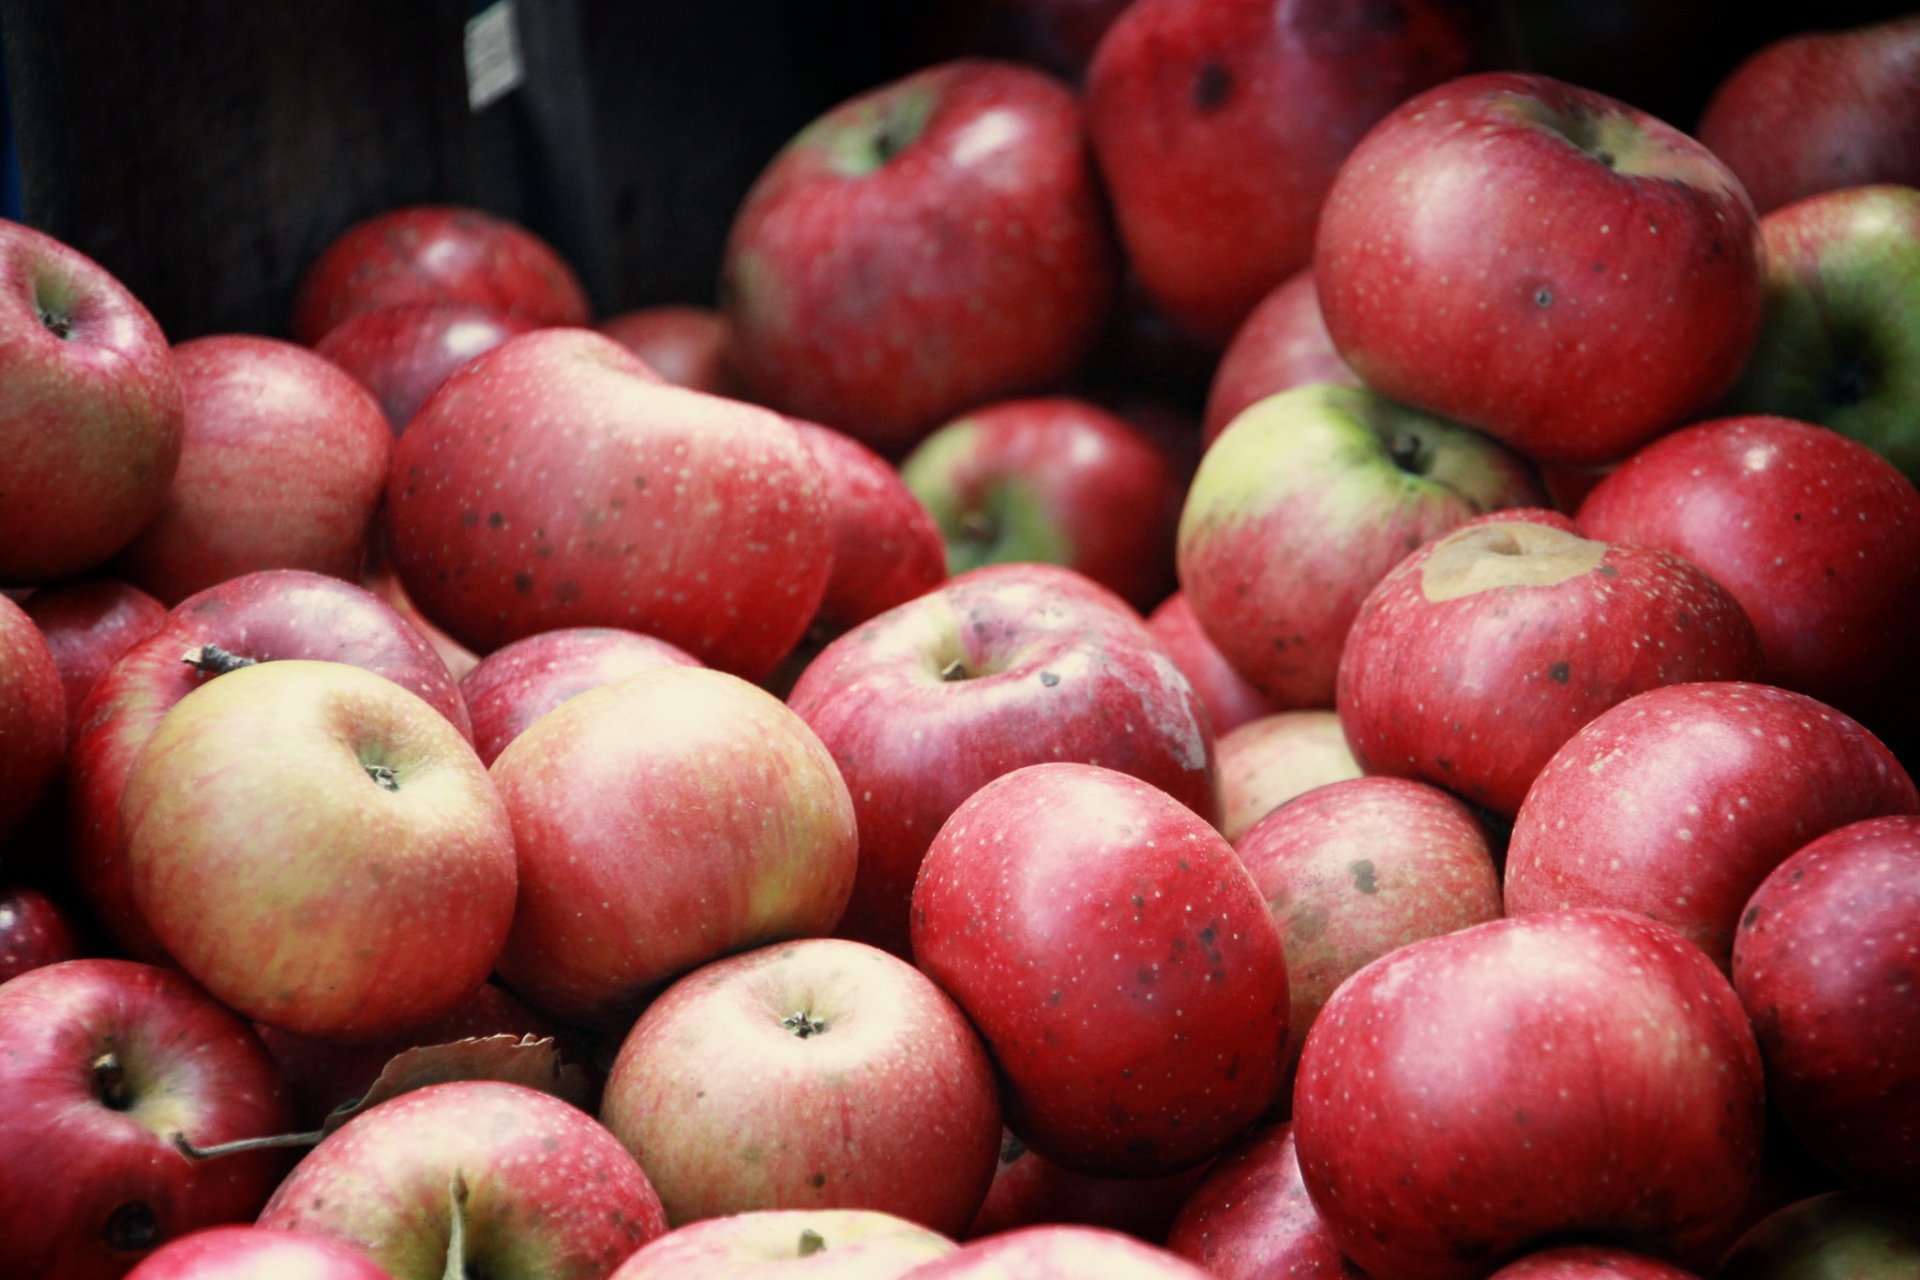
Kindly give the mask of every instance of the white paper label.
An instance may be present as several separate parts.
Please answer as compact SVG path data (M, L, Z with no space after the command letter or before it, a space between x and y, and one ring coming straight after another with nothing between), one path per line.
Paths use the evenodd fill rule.
M465 23L464 48L470 111L477 113L519 87L524 81L524 70L515 22L513 0L498 0Z

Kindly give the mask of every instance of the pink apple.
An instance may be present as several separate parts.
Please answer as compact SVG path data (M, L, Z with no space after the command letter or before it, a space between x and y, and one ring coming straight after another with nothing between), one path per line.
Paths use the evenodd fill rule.
M1030 1226L1060 1224L1102 1227L1156 1243L1163 1239L1181 1203L1209 1172L1209 1161L1158 1177L1105 1177L1075 1172L1045 1157L1009 1131L1003 1133L995 1175L980 1209L960 1238L970 1240Z
M69 735L68 714L60 669L42 633L22 607L10 599L0 598L0 842L10 836L49 790L61 772Z
M724 319L710 308L683 305L659 305L625 312L600 321L597 329L621 344L669 383L715 394L728 394L733 390L727 362L727 331Z
M920 1265L951 1252L958 1246L942 1234L891 1214L861 1209L767 1209L693 1222L665 1233L632 1254L610 1280L776 1280L821 1277L833 1280L897 1280Z
M531 320L479 303L429 301L373 308L347 316L314 345L313 351L353 376L377 397L392 434L399 435L432 392L458 367L507 339L537 327Z
M1696 1275L1662 1260L1625 1250L1587 1245L1553 1248L1530 1254L1500 1268L1487 1280L1699 1280Z
M1312 263L1322 308L1334 344L1360 378L1383 394L1467 422L1544 462L1599 463L1622 457L1657 434L1698 416L1732 386L1755 343L1762 313L1763 269L1756 213L1738 179L1696 140L1616 99L1537 75L1487 73L1457 79L1409 99L1374 128L1343 164L1326 201Z
M937 586L947 577L946 547L938 524L888 461L850 436L816 424L794 420L794 424L826 479L833 538L830 576L808 635L823 643Z
M1050 1224L1019 1229L970 1242L951 1254L906 1273L910 1280L999 1280L1015 1276L1023 1280L1075 1280L1092 1275L1112 1280L1205 1280L1207 1273L1167 1251L1114 1231L1086 1226Z
M1729 983L1701 951L1667 926L1621 911L1576 911L1497 921L1410 944L1362 969L1335 992L1306 1040L1294 1098L1294 1125L1302 1180L1339 1248L1367 1273L1405 1280L1470 1280L1541 1242L1596 1236L1664 1256L1685 1257L1713 1244L1738 1213L1759 1168L1763 1111L1761 1063L1751 1030Z
M165 336L140 301L99 264L52 237L17 223L0 220L0 380L9 388L0 418L0 437L8 441L0 471L0 583L26 586L70 577L96 567L129 542L159 510L180 456L183 426L180 390Z
M786 412L843 430L887 456L898 457L935 426L976 404L1046 389L1070 375L1098 338L1117 285L1117 255L1072 92L1040 71L1010 63L975 59L933 65L840 104L803 129L760 174L735 216L723 262L723 309L732 337L730 356L749 394Z
M361 1280L392 1280L391 1274L356 1249L322 1237L260 1227L235 1225L207 1228L173 1240L147 1256L127 1276L126 1280Z
M1220 832L1235 844L1263 817L1299 795L1321 786L1361 776L1336 712L1323 710L1281 712L1254 720L1224 734L1217 744L1222 814Z
M0 885L0 983L27 971L74 958L80 955L72 915L41 890L28 885Z
M1270 395L1313 383L1359 386L1359 380L1334 347L1322 317L1310 267L1304 267L1271 289L1241 324L1220 359L1210 385L1203 424L1204 439L1209 445L1240 412Z
M1255 1280L1283 1276L1293 1280L1365 1280L1358 1268L1341 1254L1311 1201L1301 1180L1292 1123L1282 1123L1260 1131L1225 1156L1182 1206L1167 1238L1167 1249L1204 1267L1216 1280Z
M96 577L76 580L36 591L24 604L25 611L39 629L60 673L71 729L77 734L80 708L98 680L126 650L157 628L168 612L165 605L140 588L116 579Z
M1184 595L1177 591L1168 596L1146 617L1146 625L1198 695L1216 734L1223 736L1240 726L1280 710L1273 701L1238 674L1201 627Z

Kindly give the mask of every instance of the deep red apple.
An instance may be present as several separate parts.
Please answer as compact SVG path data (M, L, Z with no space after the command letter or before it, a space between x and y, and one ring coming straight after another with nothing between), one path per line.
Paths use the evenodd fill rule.
M431 301L379 307L349 315L314 345L314 352L340 367L369 389L379 401L392 434L399 435L432 392L458 367L507 339L537 327L529 319L482 304Z
M609 1280L803 1280L814 1277L830 1280L897 1280L922 1264L954 1251L955 1243L939 1233L891 1214L860 1209L778 1210L767 1209L696 1222L671 1230L636 1251Z
M1565 1246L1530 1254L1499 1269L1487 1280L1699 1280L1696 1275L1660 1259L1620 1249L1592 1246Z
M850 435L796 419L794 424L826 479L833 537L832 570L808 635L822 643L938 586L947 576L946 550L940 527L890 463Z
M1205 1280L1207 1273L1171 1253L1121 1233L1088 1226L1050 1224L1023 1228L973 1241L956 1251L906 1274L913 1280L999 1280L1015 1276L1023 1280L1076 1280L1094 1276L1117 1280Z
M392 1280L391 1274L356 1249L325 1238L307 1234L248 1226L235 1225L207 1228L173 1240L147 1256L125 1278L131 1280Z
M1289 1280L1365 1280L1358 1268L1341 1254L1311 1201L1301 1180L1292 1123L1283 1123L1262 1130L1227 1154L1182 1206L1166 1240L1167 1249L1198 1264L1218 1280L1263 1280L1267 1277L1285 1277Z
M1103 1177L1075 1172L1038 1153L1009 1131L1003 1133L998 1161L986 1198L961 1238L970 1240L1034 1225L1066 1224L1102 1227L1154 1243L1161 1242L1181 1204L1211 1169L1208 1161L1159 1177Z
M15 884L0 887L0 983L27 971L78 957L79 951L70 914L38 888Z
M1254 824L1278 807L1314 788L1362 775L1348 745L1337 712L1322 710L1281 712L1252 721L1222 735L1217 745L1222 813L1220 831L1236 844Z
M1216 735L1224 735L1249 722L1280 710L1274 702L1237 673L1201 627L1184 595L1176 590L1146 617L1147 627L1192 686L1204 707Z
M727 364L727 331L725 321L714 309L684 305L660 305L621 313L601 321L596 328L622 345L670 383L715 394L731 394L733 384Z
M0 842L6 839L45 795L61 771L69 738L68 715L61 671L46 641L30 616L11 599L0 597Z
M60 672L71 730L77 734L80 708L91 689L126 650L157 628L168 612L165 605L137 587L116 579L96 577L76 580L36 591L25 603L24 610L39 629Z
M1314 382L1356 386L1360 381L1335 348L1322 317L1310 267L1303 267L1271 290L1240 325L1220 359L1210 385L1203 422L1203 437L1209 445L1240 412L1267 396Z

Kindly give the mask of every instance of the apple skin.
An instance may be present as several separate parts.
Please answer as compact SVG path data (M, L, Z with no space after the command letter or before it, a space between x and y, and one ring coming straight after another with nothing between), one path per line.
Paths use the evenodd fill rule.
M1034 1225L1066 1224L1102 1227L1153 1243L1161 1242L1181 1204L1209 1172L1209 1161L1160 1177L1102 1177L1073 1172L1033 1150L1009 1131L1003 1131L994 1177L977 1214L959 1238L970 1240Z
M975 405L1059 384L1078 366L1098 339L1116 291L1119 259L1071 90L1035 69L993 60L965 59L931 66L845 101L803 129L761 172L735 215L722 264L722 308L732 336L731 359L750 397L792 414L841 429L888 457L899 457L936 425Z
M916 963L956 1000L979 1031L1001 1072L1007 1126L1040 1153L1074 1171L1107 1176L1152 1176L1178 1171L1219 1153L1274 1103L1286 1061L1288 980L1281 941L1256 885L1224 839L1188 807L1140 779L1090 764L1055 762L1022 767L983 786L948 817L926 854L912 893L912 948Z
M1258 1131L1225 1156L1182 1206L1166 1240L1167 1249L1198 1264L1218 1280L1261 1280L1265 1277L1286 1277L1290 1280L1366 1280L1360 1270L1338 1250L1307 1193L1301 1179L1292 1124L1285 1122Z
M841 934L906 956L909 948L909 901L922 857L944 820L982 785L1020 766L1051 760L1093 761L1144 778L1210 821L1217 813L1211 731L1196 694L1141 621L1118 597L1068 569L1044 565L997 565L972 571L857 628L825 647L797 680L787 702L823 740L847 782L859 822L859 859L852 899L838 928Z
M1920 393L1920 189L1884 185L1843 189L1809 197L1764 216L1760 223L1767 259L1767 296L1761 335L1743 374L1722 405L1723 412L1773 414L1824 425L1860 441L1886 457L1908 477L1920 482L1920 430L1910 409ZM1920 131L1920 93L1915 96L1916 129ZM1920 40L1916 40L1915 72L1920 76ZM1920 38L1920 18L1912 28Z
M1294 1097L1294 1127L1302 1178L1337 1245L1367 1273L1405 1280L1472 1280L1541 1241L1580 1231L1681 1261L1713 1244L1738 1213L1760 1167L1763 1108L1761 1060L1746 1018L1730 985L1705 955L1669 927L1622 911L1572 911L1491 922L1405 946L1362 969L1336 991L1307 1037Z
M564 1101L523 1086L489 1080L429 1084L363 1111L312 1149L279 1185L257 1219L258 1226L328 1237L361 1251L399 1280L438 1280L447 1273L452 1187L465 1187L465 1272L500 1280L602 1280L638 1248L666 1231L665 1216L644 1172L613 1136L588 1115Z
M1325 710L1283 711L1248 722L1222 735L1217 745L1222 815L1220 829L1229 841L1236 844L1262 818L1298 796L1325 785L1362 776L1336 712Z
M1754 892L1742 914L1733 952L1733 981L1752 1020L1767 1068L1770 1096L1807 1147L1855 1186L1920 1207L1920 995L1910 977L1920 966L1920 816L1896 816L1851 823L1815 839L1776 867Z
M314 345L313 351L355 378L377 397L392 435L399 435L432 392L457 368L507 339L536 328L532 320L476 303L422 302L363 310L345 318Z
M311 347L349 316L361 311L393 305L453 302L478 305L514 315L535 326L578 326L590 321L590 303L572 270L546 242L517 224L473 208L425 205L390 210L350 226L326 247L304 274L294 301L289 330L295 341Z
M600 332L620 343L669 383L714 394L733 394L732 380L727 363L728 336L725 320L713 309L687 305L661 305L632 310L604 319L596 326Z
M934 430L900 465L903 482L933 516L943 534L948 571L958 574L991 563L1035 562L1062 564L1109 588L1142 613L1152 608L1173 589L1172 543L1185 488L1169 457L1138 429L1097 405L1065 395L1001 401L981 407Z
M1855 1189L1822 1193L1783 1208L1750 1229L1721 1260L1712 1280L1908 1280L1920 1265L1920 1229L1910 1208Z
M1768 685L1703 681L1650 690L1607 710L1571 738L1543 769L1515 819L1503 877L1508 915L1522 916L1574 907L1613 907L1642 912L1679 930L1724 968L1729 964L1741 911L1767 874L1806 843L1835 828L1871 817L1920 813L1920 794L1898 760L1860 723L1808 697Z
M924 1263L952 1252L958 1245L939 1233L891 1214L862 1209L766 1209L690 1223L666 1233L629 1257L609 1280L779 1280L783 1278L829 1277L833 1280L896 1280Z
M597 1026L629 1024L646 1000L672 979L721 955L790 938L825 935L840 918L852 890L859 851L854 807L831 755L802 719L771 695L735 677L705 668L668 665L580 694L546 714L506 747L490 770L510 817L519 859L519 899L499 976L537 1007L569 1023Z
M77 959L35 969L0 985L0 1094L8 1099L8 1121L0 1129L0 1237L7 1241L7 1275L72 1280L116 1280L152 1246L207 1225L247 1221L259 1210L286 1166L279 1152L250 1152L207 1162L190 1161L172 1145L176 1133L201 1146L286 1133L291 1119L273 1064L245 1023L183 977L167 970L120 959Z
M401 585L424 614L477 653L556 626L622 626L659 636L712 665L752 679L768 672L797 643L816 610L829 574L830 508L820 470L788 422L762 408L669 385L612 339L585 329L548 329L513 338L456 370L411 422L396 444L387 495L386 550Z
M354 378L302 346L250 335L218 335L181 344L173 353L185 407L185 429L180 463L159 512L114 560L114 572L170 605L229 578L264 569L303 569L351 580L358 577L388 470L392 441L379 403Z
M48 792L61 772L69 737L66 697L59 666L43 635L25 610L11 599L0 596L0 842L9 837Z
M1476 431L1394 403L1366 389L1314 383L1268 398L1242 413L1203 456L1181 512L1176 545L1180 588L1201 624L1234 669L1282 708L1332 707L1343 644L1364 598L1409 552L1476 516L1501 507L1537 507L1546 498L1528 461Z
M992 1180L1002 1132L994 1067L964 1014L932 980L901 959L856 941L813 937L715 961L682 978L649 1005L626 1036L609 1073L600 1118L647 1170L673 1225L759 1209L868 1209L893 1214L952 1237L972 1221Z
M1716 85L1700 118L1696 136L1739 176L1762 215L1823 191L1880 183L1920 186L1920 17L1908 16L1839 31L1798 31L1751 53Z
M75 580L35 591L22 607L38 628L58 668L66 700L70 732L77 737L80 708L94 685L126 650L159 627L168 608L144 590L117 579L96 577Z
M121 797L135 758L169 708L214 675L182 658L211 644L239 656L261 660L300 658L351 662L385 676L427 700L465 735L472 730L458 687L427 641L373 594L348 582L300 570L267 570L234 578L180 602L154 632L128 649L100 679L81 709L70 752L67 818L74 878L98 922L119 949L136 959L160 962L167 956L131 897L120 825Z
M1469 7L1440 0L1394 0L1365 8L1241 0L1137 0L1108 29L1089 68L1085 96L1088 130L1131 266L1162 311L1191 336L1218 350L1266 292L1309 262L1322 203L1342 161L1367 130L1403 98L1480 66L1479 33Z
M832 568L808 638L826 641L940 585L948 576L945 544L938 524L893 466L877 453L845 433L797 419L792 421L826 479L833 534Z
M1704 569L1738 601L1759 635L1771 682L1809 695L1878 724L1920 710L1920 681L1912 673L1912 656L1920 647L1920 613L1911 604L1920 591L1920 492L1888 462L1863 445L1825 428L1776 417L1723 418L1684 428L1637 451L1589 494L1575 517L1587 537L1665 548Z
M1102 1228L1065 1224L1045 1224L1014 1230L967 1243L954 1252L905 1274L913 1280L1052 1280L1077 1280L1095 1275L1113 1280L1205 1280L1207 1273L1167 1251L1124 1234Z
M1204 442L1209 446L1244 409L1271 395L1315 382L1358 387L1359 379L1341 357L1325 327L1310 265L1294 272L1266 295L1240 325L1217 364L1208 392L1202 425Z
M126 1276L126 1280L271 1280L393 1280L389 1273L355 1249L327 1239L305 1234L247 1226L236 1225L206 1228L176 1239L149 1254Z
M1763 305L1763 258L1756 213L1737 178L1694 139L1612 98L1533 74L1488 73L1456 79L1402 103L1353 150L1327 196L1312 263L1325 322L1336 347L1364 382L1385 395L1469 423L1543 462L1600 463L1622 457L1663 430L1699 416L1733 385L1758 337Z
M27 971L74 958L79 955L76 933L68 912L36 887L0 884L0 983Z
M1696 1274L1661 1260L1624 1250L1591 1246L1566 1246L1530 1254L1499 1269L1487 1280L1698 1280Z
M387 561L376 528L376 536L371 540L368 561L360 577L360 584L389 606L423 639L444 664L450 676L457 681L464 678L480 662L480 657L419 612L400 584Z
M1223 736L1248 722L1278 712L1278 706L1236 672L1200 625L1184 595L1176 590L1165 598L1146 618L1147 627L1195 690L1217 735Z
M143 305L104 268L64 243L18 223L0 220L0 382L8 391L0 412L0 438L6 445L0 471L0 583L16 586L58 581L95 568L128 543L159 510L180 457L183 433L182 397L165 336Z
M577 694L612 683L624 677L663 666L701 666L686 651L657 638L618 628L580 627L541 632L496 649L460 679L460 689L474 726L474 745L482 763L491 766L505 746L546 713Z
M1382 579L1359 608L1339 666L1336 706L1355 758L1364 772L1409 777L1443 787L1510 820L1537 774L1573 734L1602 711L1645 689L1689 681L1755 679L1765 672L1760 640L1733 596L1700 569L1666 550L1588 539L1531 519L1471 522L1411 554Z

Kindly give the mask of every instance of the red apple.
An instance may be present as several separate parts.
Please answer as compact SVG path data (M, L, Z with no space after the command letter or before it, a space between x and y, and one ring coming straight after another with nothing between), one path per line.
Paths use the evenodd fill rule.
M923 855L941 825L960 803L990 780L1024 765L1053 760L1091 761L1143 778L1210 820L1216 811L1211 731L1194 691L1139 620L1117 597L1070 570L1045 565L1000 565L978 569L881 616L829 644L802 674L787 701L827 745L848 785L859 822L859 858L853 897L839 928L843 934L905 955L909 944L909 898Z
M1103 1227L1155 1243L1163 1239L1182 1202L1209 1172L1208 1161L1159 1177L1104 1177L1075 1172L1031 1149L1009 1130L1003 1133L994 1178L977 1213L960 1238L970 1240L1034 1225L1063 1224Z
M938 424L975 405L1056 385L1075 369L1099 335L1116 288L1117 255L1071 91L1035 69L989 60L960 60L926 68L842 103L803 129L761 173L736 214L723 260L723 310L732 336L731 358L749 394L779 409L844 430L887 456L897 457Z
M187 1159L173 1144L178 1135L200 1146L285 1133L291 1121L272 1062L244 1022L182 977L167 970L118 959L77 959L36 969L0 984L0 1095L7 1099L7 1120L0 1127L0 1238L6 1241L6 1275L63 1280L116 1280L155 1245L205 1225L246 1221L263 1205L285 1165L276 1152L251 1152L206 1162Z
M680 305L660 305L624 312L599 322L598 330L621 344L669 383L715 394L730 394L732 387L727 362L727 331L725 322L716 311L703 307Z
M1220 1153L1273 1103L1285 1066L1287 974L1279 937L1256 885L1224 839L1190 809L1148 783L1099 766L1063 762L1026 766L988 783L955 810L928 849L912 894L912 948L917 964L951 994L979 1030L1002 1074L1008 1128L1051 1159L1084 1173L1141 1176L1171 1173Z
M7 442L0 470L0 583L26 586L71 577L97 566L129 542L160 509L180 455L183 428L180 390L165 336L141 303L103 267L55 238L17 223L0 220L0 380L7 388L0 435Z
M97 577L76 580L35 591L22 607L39 629L59 671L66 701L69 728L77 735L80 708L98 680L126 650L156 629L167 614L166 606L138 587L115 579Z
M1182 1206L1167 1238L1167 1249L1198 1264L1218 1280L1262 1280L1266 1277L1286 1277L1290 1280L1365 1280L1358 1268L1340 1253L1309 1197L1301 1180L1292 1123L1283 1123L1262 1130L1224 1157Z
M794 424L826 479L833 538L830 575L809 635L828 640L938 586L947 576L946 550L940 527L887 460L847 434L796 419Z
M377 529L369 547L369 556L360 578L361 585L389 606L422 638L442 661L451 677L457 681L464 678L480 662L480 657L421 614L401 586L386 558Z
M377 397L391 432L398 436L433 391L457 368L507 339L537 327L529 319L479 303L425 301L359 311L345 318L314 345L313 351L353 376Z
M1472 523L1422 547L1395 567L1363 602L1347 640L1338 675L1337 709L1355 758L1364 771L1414 778L1442 786L1509 819L1518 809L1536 775L1568 738L1602 711L1646 689L1688 681L1753 679L1763 672L1760 641L1733 596L1700 569L1666 550L1588 539L1530 519Z
M1278 711L1274 702L1237 673L1201 627L1184 595L1177 591L1168 596L1146 618L1147 626L1197 694L1217 735L1223 735L1251 721Z
M317 1236L251 1226L236 1225L208 1228L177 1238L150 1254L126 1276L126 1280L374 1280L392 1280L391 1274L354 1248Z
M1322 317L1310 267L1304 267L1271 289L1241 324L1220 359L1210 385L1203 423L1204 442L1210 444L1241 411L1273 394L1314 383L1359 386L1359 380L1335 348Z
M819 469L789 423L764 409L667 385L613 340L586 330L554 329L519 336L473 360L450 376L397 441L387 496L387 552L403 588L424 614L478 653L557 626L623 626L658 636L717 666L751 678L767 673L798 641L818 605L829 572L830 512Z
M1592 1246L1565 1246L1530 1254L1499 1269L1487 1280L1698 1280L1695 1274L1656 1258L1620 1249Z
M78 957L79 953L75 932L69 913L39 889L19 884L0 887L0 983L27 971Z
M1290 800L1317 787L1362 776L1348 746L1337 712L1321 710L1279 712L1247 723L1222 735L1217 745L1222 815L1220 831L1235 844L1262 818Z
M61 772L69 735L67 709L61 671L42 633L22 607L10 599L0 597L0 842L10 836L47 792Z
M448 206L417 206L391 210L350 226L326 247L301 279L290 323L293 340L311 347L350 315L373 308L407 304L464 303L510 313L535 326L586 324L591 307L573 271L546 242L519 225L477 209Z
M897 1280L920 1265L951 1252L958 1246L942 1234L890 1214L861 1209L779 1210L767 1209L689 1223L657 1238L629 1257L609 1280L780 1280L784 1278L828 1277L832 1280Z
M1714 1280L1869 1280L1909 1280L1920 1267L1920 1227L1910 1206L1890 1202L1855 1189L1817 1195L1783 1208L1749 1230L1725 1256L1713 1274Z
M1004 1280L1013 1276L1023 1280L1075 1280L1096 1276L1108 1280L1205 1280L1207 1273L1167 1251L1114 1231L1087 1226L1048 1224L1019 1229L970 1242L951 1254L906 1273L913 1280Z
M950 1236L966 1228L987 1194L1000 1144L1000 1112L993 1067L967 1018L929 978L891 954L855 941L815 938L760 949L709 964L680 979L646 1009L628 1033L609 1073L600 1116L647 1170L672 1224L760 1209L868 1209L894 1214Z
M1528 915L1571 907L1615 907L1641 912L1677 928L1723 967L1729 963L1742 910L1765 877L1796 850L1828 831L1866 818L1920 812L1920 792L1888 749L1854 720L1810 698L1770 686L1734 683L1691 683L1650 690L1607 710L1570 739L1543 769L1515 819L1505 867L1504 895L1509 915Z
M1407 945L1359 971L1333 994L1305 1043L1294 1099L1294 1125L1302 1178L1335 1243L1367 1273L1405 1280L1471 1280L1540 1242L1597 1237L1680 1259L1712 1244L1738 1213L1759 1168L1763 1109L1761 1063L1751 1030L1729 983L1697 948L1665 925L1620 911L1576 911L1500 920Z
M1757 215L1738 179L1705 148L1677 130L1615 99L1541 76L1488 72L1457 79L1404 102L1353 150L1327 198L1312 262L1324 317L1337 349L1366 384L1391 397L1470 423L1544 462L1599 463L1622 457L1660 432L1698 416L1732 386L1758 337L1764 291Z

